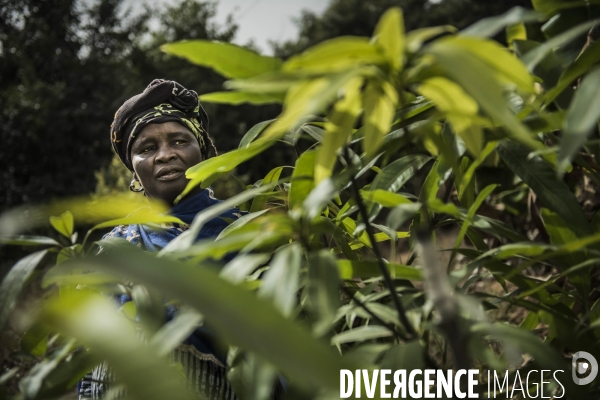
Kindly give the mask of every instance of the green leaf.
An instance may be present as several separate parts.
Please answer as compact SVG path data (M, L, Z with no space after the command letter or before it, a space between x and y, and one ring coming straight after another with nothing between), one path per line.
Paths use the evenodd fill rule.
M279 59L260 55L248 49L232 44L213 41L195 40L164 44L160 49L169 54L185 58L189 61L195 64L211 68L220 74L227 78L241 79L255 76L264 73L278 71L281 67L282 63Z
M283 100L283 96L276 96L272 94L266 94L238 91L231 91L229 92L215 92L206 94L199 96L199 100L204 103L212 103L223 104L238 105L246 103L257 105L276 103L281 103Z
M510 169L522 179L535 193L544 205L559 215L579 237L593 234L589 223L582 209L574 195L565 183L557 178L555 173L551 166L537 156L529 159L529 150L518 144L505 140L498 143L497 152Z
M74 220L81 224L94 224L105 221L125 217L143 207L149 207L157 213L166 213L168 209L164 202L140 196L133 197L129 194L112 194L108 196L94 197L77 197L53 202L43 206L21 206L4 212L0 217L0 236L12 236L27 230L46 226L50 216L64 213L68 211L72 213Z
M421 208L422 204L418 202L408 204L402 204L398 206L391 210L386 221L386 225L392 229L396 230L407 221L413 217Z
M504 90L500 82L518 80L517 84L528 91L533 87L533 79L515 57L497 45L479 39L463 37L459 40L455 38L438 40L426 48L436 59L447 75L462 86L464 90L474 98L486 113L503 124L509 137L522 143L533 149L538 149L544 146L532 138L530 132L518 120L509 108L503 96Z
M243 281L246 277L260 266L268 262L270 258L270 254L241 254L243 255L238 255L221 269L220 276L232 283L238 283Z
M240 142L238 149L242 149L248 147L262 132L267 126L275 120L268 120L259 123L252 127L244 136Z
M342 260L337 260L338 267L340 278L346 280L354 279L358 278L363 279L370 279L376 277L381 276L381 272L378 265L378 262L374 261ZM421 280L422 278L421 271L413 267L394 263L385 264L389 270L391 275L397 279L416 280Z
M20 235L11 237L1 236L0 239L0 244L4 244L22 246L60 246L60 244L55 240L49 237L41 236L31 236Z
M469 166L465 172L455 183L457 187L459 198L463 198L462 197L473 178L476 170L487 158L496 148L497 142L491 141L486 144L486 145Z
M173 240L159 252L160 256L180 251L187 250L194 242L198 233L205 224L212 219L217 217L226 211L244 202L249 200L262 193L271 189L273 185L269 185L247 190L224 201L207 208L201 212L197 214L189 228L183 233Z
M481 190L477 197L469 209L468 213L462 225L459 233L456 239L452 259L455 252L461 244L472 222L472 220L476 213L479 208L487 198L495 189L498 185L493 184L488 186Z
M135 326L117 311L109 299L98 295L75 293L68 295L61 293L61 297L47 304L42 315L42 320L68 337L72 337L102 356L114 371L117 382L124 383L130 396L142 399L161 398L196 399L194 395L185 388L185 381L173 368L169 367L167 360L159 356L157 350L145 345L138 337Z
M325 125L325 129L326 133L322 141L322 146L318 149L315 166L315 183L319 184L322 180L331 176L337 157L337 152L347 141L352 132L357 117L361 109L360 94L361 87L363 83L363 79L359 77L355 77L349 81L344 90L344 97L335 103L332 111ZM307 128L311 125L303 125Z
M434 27L418 29L406 33L406 47L407 51L411 53L415 53L422 47L424 43L438 36L448 33L456 33L457 29L455 27L448 25L443 26Z
M302 153L296 162L296 166L292 175L288 201L290 209L301 207L304 200L308 195L314 186L314 168L316 157L316 151L307 151Z
M297 293L299 286L299 277L302 258L302 253L301 248L296 242L278 249L269 265L269 269L262 280L262 284L259 290L259 297L270 300L274 306L280 313L286 317L290 317L297 303Z
M600 61L600 41L598 41L593 43L570 65L563 71L558 81L554 87L547 91L543 98L545 104L548 104L555 100L564 90L573 84L573 82L587 72L594 65Z
M202 320L202 316L194 310L187 308L179 309L175 317L170 321L165 324L154 334L148 344L155 349L159 355L165 356L169 355L171 351L187 339L194 329L201 325Z
M43 357L46 352L50 333L50 329L48 327L38 323L34 323L26 332L21 339L21 350L22 350L37 357Z
M394 87L387 82L383 82L380 84L373 82L369 82L363 94L363 102L364 112L363 116L364 134L363 148L370 160L376 153L383 141L384 135L389 132L394 116L396 104L398 101L398 95Z
M49 250L42 250L28 255L20 260L11 268L2 281L0 285L0 331L3 331L11 313L23 288L25 283L38 265L47 254Z
M215 175L229 172L240 164L261 153L273 145L274 141L262 139L251 143L246 147L237 149L232 151L206 160L190 168L186 172L186 176L190 181L182 193L177 197L176 202L180 201L184 197L195 187Z
M392 335L392 332L387 328L383 326L373 325L368 326L361 326L357 328L351 330L345 331L334 336L331 340L331 344L336 345L351 342L363 342L367 340L376 339L384 337L388 337Z
M310 253L308 259L308 294L310 302L310 307L316 314L318 318L314 326L314 331L317 336L320 336L332 329L332 324L335 319L336 312L340 304L340 282L338 272L338 268L335 257L327 250Z
M406 182L415 175L416 172L432 159L431 157L420 154L411 154L393 162L384 168L375 179L372 184L370 190L375 191L379 189L385 190L391 192L398 192Z
M594 21L589 21L572 28L565 32L552 38L524 55L522 59L526 66L531 71L545 58L547 54L551 52L558 47L588 32L593 26L597 24L600 20L592 20Z
M579 87L575 92L575 95L567 113L564 123L563 136L561 141L558 159L558 165L559 173L563 172L570 166L570 162L596 126L600 117L600 68L597 68L583 79Z
M236 286L218 277L217 273L213 270L179 262L165 258L158 258L134 247L115 246L111 251L85 260L61 264L58 268L65 268L70 264L75 267L82 266L109 272L160 290L166 295L178 298L197 309L221 337L242 348L256 352L272 363L280 367L283 372L296 382L323 388L337 390L339 386L339 370L345 368L340 359L328 346L312 338L306 330L296 323L283 317L271 304ZM90 317L95 317L94 313L89 313Z
M299 55L291 57L283 66L283 71L295 71L300 70L314 72L334 72L355 67L361 64L384 64L386 60L378 48L369 43L368 38L354 37L337 37L323 42L310 48Z
M374 38L375 44L381 48L385 56L392 67L392 71L400 69L403 63L403 55L405 42L404 33L404 23L402 11L399 7L394 7L387 10L380 19L375 29Z
M400 194L395 193L380 189L378 189L371 191L361 191L361 195L365 200L378 203L384 207L395 207L402 204L413 204L413 202L404 196Z
M493 37L509 26L519 24L526 22L533 22L538 21L543 17L540 13L517 6L512 8L508 11L501 15L482 19L460 32L461 35L466 35L482 37Z
M70 239L73 233L74 227L74 220L73 215L70 211L66 211L59 217L51 216L49 220L54 229L61 234L69 239Z
M270 196L268 193L257 196L253 201L250 208L250 212L254 213L263 210L267 207L267 202ZM283 167L274 167L265 177L262 181L260 185L261 186L269 185L273 183L278 183Z

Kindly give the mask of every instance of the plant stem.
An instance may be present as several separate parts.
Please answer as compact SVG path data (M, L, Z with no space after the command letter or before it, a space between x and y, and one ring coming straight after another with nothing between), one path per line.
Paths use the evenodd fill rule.
M373 228L370 224L366 207L360 194L354 175L352 173L351 178L351 185L354 192L354 196L370 242L377 261L378 266L383 276L385 284L389 289L393 301L399 317L400 322L403 324L407 332L412 336L416 335L414 329L406 317L406 313L397 293L389 271L386 267L377 244L373 230ZM345 149L345 155L348 161L348 165L350 165L350 156L348 146Z

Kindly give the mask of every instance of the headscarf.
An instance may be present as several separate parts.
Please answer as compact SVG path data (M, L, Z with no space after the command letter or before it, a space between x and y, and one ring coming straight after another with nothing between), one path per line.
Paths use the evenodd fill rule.
M133 171L130 153L132 145L137 135L148 125L154 123L162 123L172 121L177 122L191 130L198 141L204 160L218 154L208 133L208 116L199 101L198 95L195 91L187 89L175 81L154 79L142 93L132 97L123 104L115 114L114 120L111 126L111 141L113 148L121 160L128 169Z

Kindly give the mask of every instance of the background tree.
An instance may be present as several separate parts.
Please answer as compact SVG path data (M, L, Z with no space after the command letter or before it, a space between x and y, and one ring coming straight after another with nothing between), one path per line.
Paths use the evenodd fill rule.
M278 57L286 58L318 43L331 38L345 35L368 36L372 34L377 22L385 10L395 6L400 7L404 10L405 23L407 30L442 25L451 25L457 28L462 29L483 18L501 14L515 6L530 7L530 1L524 0L489 1L485 0L445 0L438 2L415 0L374 0L370 1L352 0L333 0L325 11L320 15L307 10L295 21L299 28L299 34L297 39L282 43L272 42L275 53Z

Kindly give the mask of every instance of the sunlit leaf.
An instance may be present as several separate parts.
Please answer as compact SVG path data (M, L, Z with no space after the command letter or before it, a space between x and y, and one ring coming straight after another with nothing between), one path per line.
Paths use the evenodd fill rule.
M314 72L335 72L362 64L384 64L385 60L384 55L376 47L369 43L368 38L352 37L340 37L328 40L310 48L299 55L291 57L283 66L283 71L289 71L302 70Z
M314 175L316 184L331 176L337 157L337 150L344 145L351 133L361 108L360 95L360 90L363 83L362 78L356 77L349 81L344 90L343 98L336 102L324 127L326 132L322 142L322 146L318 148L315 164L315 170Z
M381 144L382 144L384 135L388 132L394 116L395 107L398 100L398 96L396 91L389 83L384 82L380 85L371 81L364 91L363 98L364 116L363 114L364 134L363 148L369 159L373 157Z
M227 78L232 78L239 79L252 77L263 73L276 71L280 69L282 64L279 59L271 57L263 56L245 48L232 44L213 41L197 40L191 40L165 44L160 49L166 53L182 57L195 64L211 68Z
M50 223L55 230L64 236L70 239L72 234L73 234L74 224L73 214L69 211L66 211L58 217L52 216L50 218Z
M404 22L401 8L394 7L387 10L381 17L375 29L374 38L374 42L382 49L385 56L392 67L393 71L399 69L403 63L403 55L405 42L404 33Z
M232 91L230 92L217 92L209 93L199 96L200 101L206 103L228 104L233 105L237 105L246 103L256 105L276 103L281 103L283 100L283 96L278 97L272 94L265 94L237 91Z
M388 328L381 326L373 325L368 326L362 326L351 330L345 331L334 336L331 340L331 344L340 344L344 343L360 341L360 342L368 340L391 336L392 334Z
M381 272L377 261L340 260L337 261L340 277L341 278L346 280L358 278L364 279L368 279L381 276ZM417 280L417 281L422 279L421 271L419 269L409 266L394 263L390 263L385 265L389 270L391 275L398 279Z

